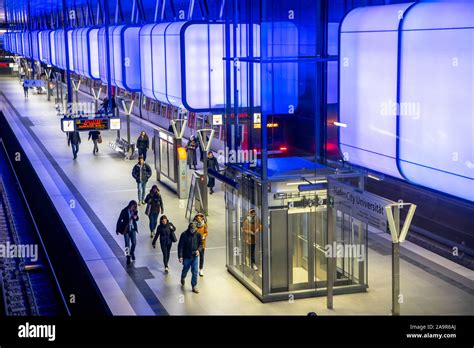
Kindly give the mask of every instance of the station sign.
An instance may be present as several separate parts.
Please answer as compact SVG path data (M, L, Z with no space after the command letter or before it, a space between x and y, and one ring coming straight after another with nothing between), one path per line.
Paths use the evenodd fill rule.
M383 231L387 231L387 221L386 206L395 204L395 202L365 191L357 189L357 188L332 178L328 177L328 204L335 209L347 214L360 221L375 227Z
M116 130L120 130L120 118L61 118L61 128L63 132L68 132L77 131L81 132L90 131L97 131Z

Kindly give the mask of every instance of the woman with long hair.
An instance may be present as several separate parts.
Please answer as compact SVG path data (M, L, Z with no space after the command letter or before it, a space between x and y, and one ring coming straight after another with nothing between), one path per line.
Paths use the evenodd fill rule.
M160 219L160 223L157 229L156 234L153 240L152 244L155 249L156 245L156 242L159 236L160 238L160 244L163 255L163 258L165 273L169 273L169 264L168 266L170 256L170 252L173 242L176 242L176 238L175 233L176 229L174 225L169 221L166 215L162 215Z

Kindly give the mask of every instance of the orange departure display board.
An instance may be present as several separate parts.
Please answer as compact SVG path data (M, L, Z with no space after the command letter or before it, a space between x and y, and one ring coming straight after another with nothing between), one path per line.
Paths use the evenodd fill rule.
M109 127L108 119L104 118L88 119L81 119L79 118L74 120L75 122L75 127L76 131L89 131L96 130L100 131L103 130L107 130Z

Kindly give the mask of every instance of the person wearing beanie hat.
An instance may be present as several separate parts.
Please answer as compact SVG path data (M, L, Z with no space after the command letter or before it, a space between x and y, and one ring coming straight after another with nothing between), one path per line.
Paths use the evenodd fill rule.
M197 287L198 277L198 272L199 256L202 249L202 236L197 231L197 227L195 223L190 223L187 230L181 234L178 245L178 256L179 262L183 264L183 269L181 275L181 286L184 287L185 283L185 279L190 268L191 268L192 277L191 282L193 293L200 293Z

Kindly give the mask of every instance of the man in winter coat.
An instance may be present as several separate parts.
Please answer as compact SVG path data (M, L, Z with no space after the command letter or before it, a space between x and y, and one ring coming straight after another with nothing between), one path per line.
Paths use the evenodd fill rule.
M134 254L136 246L136 234L138 233L137 222L139 220L137 208L137 202L132 200L121 212L116 225L116 231L117 235L122 234L125 240L125 249L127 260L127 264L130 264L131 260L135 261L135 254Z
M187 230L182 233L179 240L178 247L178 254L179 262L183 264L183 269L181 275L181 286L184 287L185 283L185 279L190 268L191 268L192 276L191 282L192 288L193 293L200 293L197 287L198 277L198 261L200 253L202 250L202 236L197 232L197 228L194 223L190 223Z
M138 198L138 205L145 204L145 199L146 185L148 180L152 175L152 170L149 165L145 163L144 158L140 156L137 164L133 167L132 174L133 178L135 179L137 184Z

